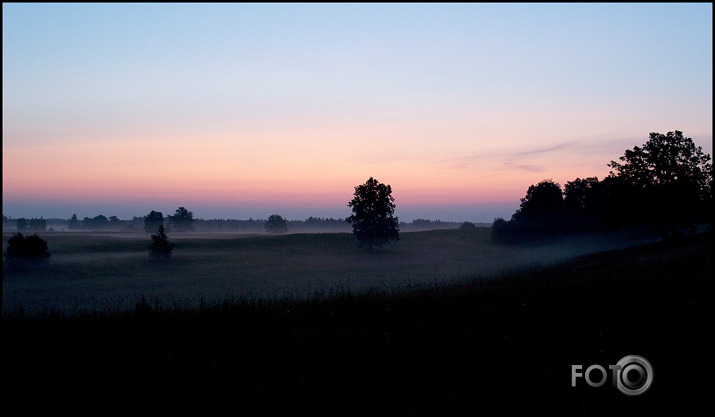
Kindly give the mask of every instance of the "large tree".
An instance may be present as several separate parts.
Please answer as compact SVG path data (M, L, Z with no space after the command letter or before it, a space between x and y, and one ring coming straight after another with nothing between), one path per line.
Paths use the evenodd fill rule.
M392 240L399 240L398 218L394 216L395 205L390 185L383 184L371 177L366 183L355 187L354 198L347 205L352 208L352 215L347 218L348 222L352 224L354 234L362 246L366 244L371 252L373 247L388 243Z
M264 226L266 231L270 233L287 233L288 229L286 220L281 216L277 214L272 214L267 220Z
M634 185L642 187L664 186L673 184L684 187L695 192L699 195L708 191L712 178L712 167L709 155L703 153L702 147L696 147L692 139L684 136L682 132L676 131L664 135L659 133L650 133L649 139L642 147L636 146L631 150L627 150L619 159L622 163L612 161L607 165L613 169L611 174L626 179Z
M563 193L559 184L550 179L542 181L535 185L531 185L528 189L525 197L521 199L520 208L512 215L512 221L524 232L528 234L540 235L551 234L559 231L561 227L561 221L563 217Z
M172 225L172 230L183 232L193 231L193 223L194 221L193 216L193 212L188 211L185 207L179 207L176 211L174 215L168 216L171 227Z
M620 187L622 195L628 195L620 209L630 218L638 218L666 236L679 228L690 226L699 221L709 220L713 207L712 184L712 167L710 155L704 154L701 147L696 147L692 139L684 136L679 130L665 134L651 133L648 141L641 147L637 146L625 152L619 159L621 162L612 161L607 165L611 168L610 179L615 187Z
M144 219L144 227L146 233L151 233L156 232L164 223L164 219L163 214L164 213L152 210Z

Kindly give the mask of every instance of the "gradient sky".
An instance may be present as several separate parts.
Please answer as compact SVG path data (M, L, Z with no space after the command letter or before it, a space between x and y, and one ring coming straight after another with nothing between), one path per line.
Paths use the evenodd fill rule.
M371 177L392 186L400 220L419 218L488 222L497 216L509 218L530 186L546 178L562 183L580 177L608 175L607 163L648 140L649 133L681 130L712 156L713 4L38 4L3 4L3 214L11 217L134 216L157 210L170 214L183 205L200 218L265 218L276 212L289 219L348 216L353 189Z

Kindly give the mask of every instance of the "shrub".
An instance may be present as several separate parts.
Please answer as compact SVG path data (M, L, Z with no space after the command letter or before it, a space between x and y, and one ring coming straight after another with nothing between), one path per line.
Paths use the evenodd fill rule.
M469 222L465 222L460 225L459 229L459 235L458 239L461 240L465 240L469 238L470 236L474 236L478 230L477 226L473 223Z
M152 243L148 245L149 253L150 257L155 258L159 258L163 257L167 259L170 259L175 244L169 241L168 237L165 232L163 225L160 225L157 234L151 235Z
M27 237L23 236L22 233L15 233L8 241L8 247L5 253L6 260L25 260L33 262L41 262L46 260L50 257L47 242L35 234Z

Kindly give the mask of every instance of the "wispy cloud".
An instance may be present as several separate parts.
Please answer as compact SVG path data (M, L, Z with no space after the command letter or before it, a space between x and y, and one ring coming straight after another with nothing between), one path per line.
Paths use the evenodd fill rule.
M583 142L575 141L568 141L570 142L565 142L546 147L525 150L512 154L513 158L526 157L537 155L546 154L558 151L571 150L582 148L585 144Z
M475 152L444 159L443 164L448 169L457 170L481 168L486 165L507 170L522 170L528 172L545 172L549 166L557 157L559 162L566 158L571 158L578 155L591 155L604 154L604 164L610 160L618 157L624 148L624 143L629 143L623 139L612 139L590 138L588 139L566 141L546 146L525 147L517 151L506 149L492 149L481 152Z
M514 169L534 173L547 171L545 167L532 164L516 164L512 162L507 161L502 164L503 166L513 170Z

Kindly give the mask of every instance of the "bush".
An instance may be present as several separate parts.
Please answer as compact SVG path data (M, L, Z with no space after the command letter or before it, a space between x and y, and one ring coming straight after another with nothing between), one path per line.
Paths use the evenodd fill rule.
M160 225L157 234L151 235L152 243L148 245L149 253L150 257L157 259L163 257L167 259L170 259L175 244L169 241L168 237L165 232L163 225Z
M474 236L478 230L477 226L473 223L469 222L462 223L458 229L459 233L458 240L465 240L472 236Z
M8 241L8 247L5 253L6 260L24 260L34 262L42 262L46 260L50 257L47 242L35 234L27 237L27 238L20 233L15 233Z

